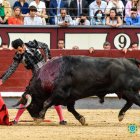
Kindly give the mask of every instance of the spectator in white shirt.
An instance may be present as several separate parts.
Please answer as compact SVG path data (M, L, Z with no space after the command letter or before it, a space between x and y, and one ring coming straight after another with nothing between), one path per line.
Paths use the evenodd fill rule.
M123 2L120 0L110 0L106 8L105 14L109 14L110 12L111 7L112 8L116 8L117 10L117 12L119 16L123 16L124 6Z
M70 15L67 15L67 10L65 9L61 9L60 11L60 15L56 16L55 17L55 24L61 26L65 26L65 27L73 25L73 21Z
M73 25L88 25L86 26L90 25L90 21L88 20L86 15L85 14L81 14L80 17L75 20L75 24Z
M29 16L25 17L24 20L24 25L43 25L43 22L41 17L36 16L37 8L34 6L30 6L29 9Z
M37 9L36 15L41 17L44 23L45 24L46 24L45 17L47 20L48 16L47 14L46 16L46 7L45 2L44 2L40 0L35 0L31 2L29 6L30 7L31 6L35 6Z
M107 3L104 1L100 0L96 0L89 5L89 9L90 13L89 12L90 18L93 18L95 13L96 13L97 10L102 10L103 14L104 13L107 6Z

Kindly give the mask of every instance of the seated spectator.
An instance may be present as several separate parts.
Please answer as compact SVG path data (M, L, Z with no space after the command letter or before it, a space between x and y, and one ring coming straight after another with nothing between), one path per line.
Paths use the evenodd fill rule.
M91 25L105 25L105 16L101 10L97 10L95 13L94 17L91 19Z
M10 3L6 0L0 0L0 24L6 24L9 17L10 15L11 17L11 10Z
M76 19L74 25L90 25L90 21L88 20L86 15L85 14L81 14L79 18Z
M63 9L65 8L66 10L68 7L68 3L63 0L50 0L49 10L49 14L50 18L49 19L49 23L52 25L56 24L55 21L55 16L61 15L60 14L60 9L64 8Z
M130 17L131 15L131 8L135 7L137 10L138 15L140 15L140 0L131 0L127 1L125 8L125 17Z
M108 15L109 14L111 9L114 8L116 8L117 12L119 16L123 17L124 5L122 1L120 0L110 0L106 8L105 14Z
M23 18L21 14L21 10L20 7L15 7L13 10L13 16L8 18L8 24L10 25L14 24L12 25L23 25Z
M106 25L108 25L112 27L118 27L122 25L123 23L120 17L117 13L116 9L114 8L113 7L110 11L109 15L106 17Z
M57 46L59 50L60 49L65 49L65 44L63 39L59 39L58 42Z
M108 43L107 41L103 43L103 49L106 50L110 50L111 49L111 45L109 41ZM92 47L89 48L89 53L92 53L96 50Z
M71 17L69 16L71 15L67 15L67 10L65 9L61 9L60 11L60 15L55 17L55 24L61 26L66 27L72 25L73 25L73 21Z
M27 0L18 0L14 3L13 8L16 7L20 7L21 8L21 12L23 16L26 16L29 12L29 8L28 10L29 4L25 1Z
M4 21L7 23L8 18L12 15L12 11L11 6L9 1L5 0L3 0L3 3L5 15Z
M35 0L31 2L29 6L30 7L31 6L35 6L37 8L37 12L36 15L41 17L42 18L48 18L48 15L46 15L46 9L45 2L39 0Z
M74 50L79 50L79 46L76 46L76 45L71 48Z
M111 49L111 45L110 42L106 42L108 41L104 42L103 47L104 50L110 50Z
M43 25L43 21L42 21L41 17L36 16L37 8L34 6L30 6L29 9L29 16L24 18L24 25Z
M137 12L137 8L133 7L135 8L131 8L131 13L129 17L128 15L125 19L126 25L140 25L140 17Z
M137 42L132 42L134 43L131 43L129 48L125 48L121 50L125 53L127 53L129 51L138 50L139 46Z
M90 17L91 18L93 18L94 17L96 12L99 10L103 11L101 12L104 13L107 6L107 3L105 1L101 0L96 0L94 1L89 5Z

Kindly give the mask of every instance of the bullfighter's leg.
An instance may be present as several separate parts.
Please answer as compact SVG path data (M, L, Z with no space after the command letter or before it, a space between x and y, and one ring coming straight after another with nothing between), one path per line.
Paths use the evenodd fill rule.
M68 111L72 113L79 122L83 125L85 125L85 121L86 122L84 117L77 112L74 107L75 103L75 102L68 104L67 107Z
M59 106L54 106L54 107L56 110L59 117L60 122L58 122L62 125L66 125L68 123L64 120L63 113L61 105L57 105Z
M14 120L15 121L12 121L13 124L17 124L21 115L23 114L26 109L19 109ZM22 104L21 103L19 107L21 108L25 105Z
M121 121L123 120L125 113L133 104L134 103L124 97L121 98L123 98L127 101L123 108L121 109L118 116L118 120Z

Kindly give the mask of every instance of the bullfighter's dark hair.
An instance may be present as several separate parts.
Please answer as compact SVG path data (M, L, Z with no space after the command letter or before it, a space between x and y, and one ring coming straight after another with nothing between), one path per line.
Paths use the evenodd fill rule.
M12 42L12 46L15 50L16 49L20 46L21 48L24 43L20 38L18 39L17 39L13 41Z

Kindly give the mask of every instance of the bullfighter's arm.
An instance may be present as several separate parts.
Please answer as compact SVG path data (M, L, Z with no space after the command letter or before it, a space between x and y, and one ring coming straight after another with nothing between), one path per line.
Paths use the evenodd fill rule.
M47 44L45 43L34 40L34 41L37 45L38 47L43 49L45 53L47 58L50 59L51 59L50 49L49 49Z
M14 59L13 63L12 63L6 72L1 76L2 82L3 83L15 72L20 62L19 57L18 59L16 55L13 59Z

